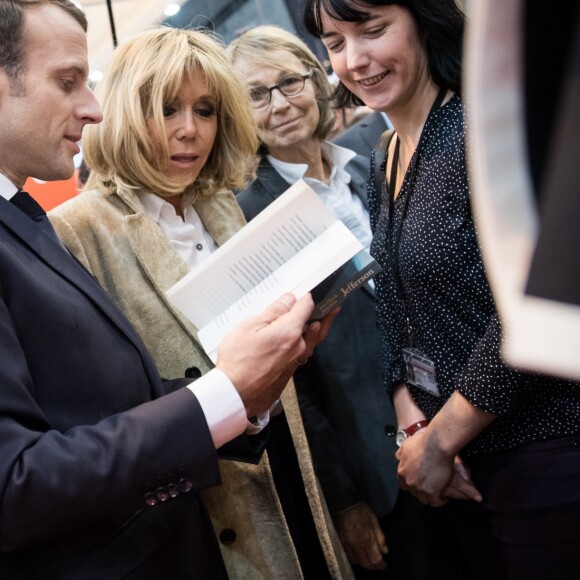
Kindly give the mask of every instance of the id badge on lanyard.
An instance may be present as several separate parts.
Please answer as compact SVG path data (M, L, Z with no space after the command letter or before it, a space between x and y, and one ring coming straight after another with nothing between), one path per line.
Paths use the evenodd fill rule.
M436 376L435 366L434 362L418 349L414 348L402 348L402 355L406 365L406 382L423 390L432 395L439 397L440 393L438 388Z
M409 347L402 349L402 356L406 366L406 383L417 387L434 396L439 397L440 393L437 382L435 363L425 354L417 348ZM402 300L403 306L406 312L405 298L399 274L398 261L398 251L401 233L410 195L410 190L405 197L402 213L401 224L392 246L390 255L399 296ZM393 215L394 197L399 153L400 141L398 137L395 146L394 158L391 168L391 174L389 184L389 214L391 220ZM416 151L412 159L408 181L412 183L417 161L418 151L424 136L426 122L423 128ZM442 105L447 89L441 88L429 112L428 119ZM413 346L413 334L408 315L407 320L410 342Z

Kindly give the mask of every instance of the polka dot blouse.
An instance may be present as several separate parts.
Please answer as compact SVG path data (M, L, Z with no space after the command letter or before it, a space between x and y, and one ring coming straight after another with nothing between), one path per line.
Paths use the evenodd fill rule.
M517 371L504 364L499 355L501 328L479 252L473 219L470 211L464 140L465 131L461 100L457 95L432 114L427 121L413 176L408 170L390 213L385 180L375 183L373 154L368 189L374 239L370 251L384 270L376 279L378 318L381 337L383 376L388 390L407 377L400 349L411 346L417 348L434 361L441 396L437 397L413 386L409 386L412 397L428 418L432 418L456 389L473 404L499 417L464 450L464 455L502 451L526 443L580 432L580 385L569 382ZM398 252L395 261L400 281L400 291L395 279L390 252L396 245Z

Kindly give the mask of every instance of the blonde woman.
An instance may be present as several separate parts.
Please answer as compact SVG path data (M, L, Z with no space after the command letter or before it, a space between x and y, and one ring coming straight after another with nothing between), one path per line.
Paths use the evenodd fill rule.
M257 147L253 120L243 91L224 55L221 45L207 33L163 28L141 34L118 49L107 74L96 90L105 114L103 124L87 134L82 146L92 172L84 192L55 210L50 217L66 245L96 277L130 319L151 352L162 376L197 378L213 368L197 340L196 329L166 301L164 292L242 227L246 223L230 189L241 186L247 176L247 166ZM235 461L236 455L225 447L221 449L222 486L209 490L204 496L230 577L267 579L313 577L349 577L350 570L326 521L326 509L316 484L291 384L283 397L285 411L270 419L270 430L285 438L290 424L296 451L291 443L292 457L277 461L283 473L273 477L269 459L270 448L256 465ZM295 510L284 510L287 492L303 506L308 519L296 522ZM312 533L311 551L301 550L302 531ZM285 484L282 498L280 480L295 472L299 485Z

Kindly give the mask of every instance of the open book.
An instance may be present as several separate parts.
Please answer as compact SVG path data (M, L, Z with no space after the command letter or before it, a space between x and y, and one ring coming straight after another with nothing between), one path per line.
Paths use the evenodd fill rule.
M215 362L219 345L224 337L241 321L260 312L284 293L291 292L298 298L311 291L316 305L312 319L321 318L341 303L348 295L361 287L381 269L357 239L325 205L305 182L300 180L271 204L202 263L167 291L168 299L199 329L198 338L210 358Z

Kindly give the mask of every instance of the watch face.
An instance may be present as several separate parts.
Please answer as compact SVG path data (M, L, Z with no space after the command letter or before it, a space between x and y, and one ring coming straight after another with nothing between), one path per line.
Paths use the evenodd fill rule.
M397 447L401 447L404 441L408 438L408 434L403 430L398 430L397 434L396 435L396 443Z

